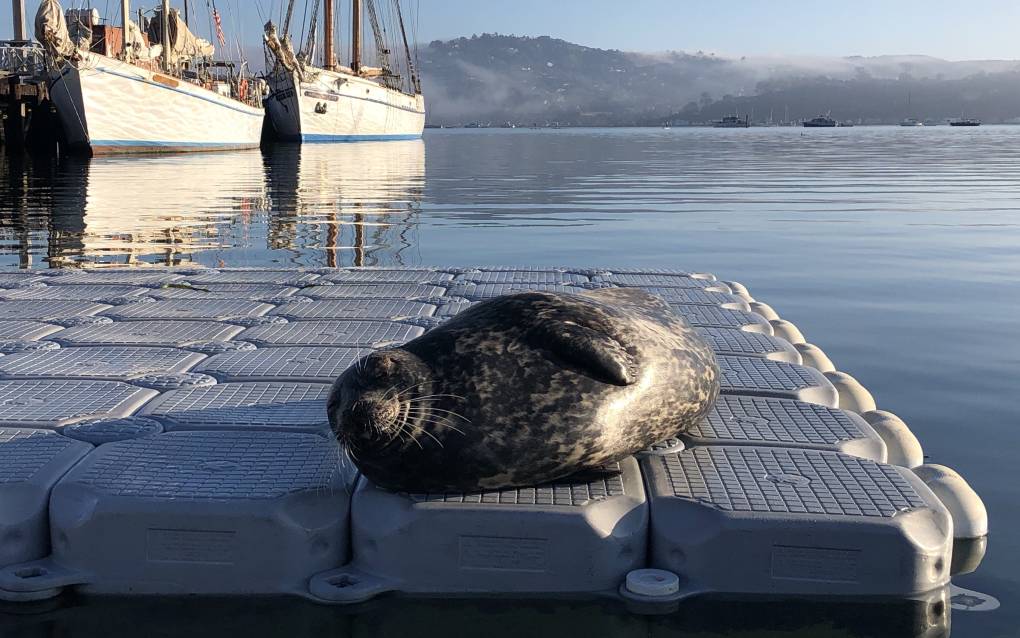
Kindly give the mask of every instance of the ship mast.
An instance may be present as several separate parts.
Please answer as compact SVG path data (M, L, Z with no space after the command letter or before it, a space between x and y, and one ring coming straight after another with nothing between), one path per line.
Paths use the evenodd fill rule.
M324 23L323 27L324 33L324 47L323 54L324 60L323 67L328 70L334 70L336 65L334 50L334 4L333 0L327 0L324 4Z
M355 75L360 75L361 68L362 38L362 0L353 0L352 15L352 61L351 66Z
M12 14L14 30L14 39L20 41L27 41L27 36L26 27L24 15L25 15L25 4L24 0L13 0L12 5Z
M285 37L289 34L290 25L293 13L294 5L296 0L289 0L284 20L282 36Z
M161 36L163 50L162 51L163 65L164 71L169 73L171 69L170 57L171 53L170 46L169 13L170 9L169 0L162 0L161 11Z

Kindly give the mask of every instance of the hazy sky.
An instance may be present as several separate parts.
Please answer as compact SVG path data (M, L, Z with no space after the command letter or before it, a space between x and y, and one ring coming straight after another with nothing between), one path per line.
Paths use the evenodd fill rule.
M417 0L420 7L420 39L427 40L486 32L511 33L521 35L550 35L590 46L638 51L656 51L669 49L714 51L726 55L794 54L799 55L840 55L927 54L949 59L1020 58L1020 0L845 0L839 3L814 0L629 0ZM216 0L222 12L243 16L237 24L228 17L227 30L242 31L248 41L258 42L260 19L258 8L280 7L281 0ZM0 37L11 37L11 2L0 0ZM120 0L92 0L91 4L105 15L115 16ZM30 33L37 0L26 0ZM157 4L155 0L131 3L145 8ZM205 7L207 0L193 0L193 6ZM73 5L71 0L62 0L65 7Z

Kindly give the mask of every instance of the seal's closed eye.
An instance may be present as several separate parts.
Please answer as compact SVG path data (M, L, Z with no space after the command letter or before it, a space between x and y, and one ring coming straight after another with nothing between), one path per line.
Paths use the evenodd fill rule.
M635 363L632 357L617 340L602 332L570 322L551 321L538 324L529 329L525 338L531 346L549 351L559 360L574 365L593 377L614 385L625 386L635 383L636 379L634 372Z
M398 365L398 361L391 355L385 351L382 351L369 356L366 360L365 371L371 378L378 380L384 379L394 374Z

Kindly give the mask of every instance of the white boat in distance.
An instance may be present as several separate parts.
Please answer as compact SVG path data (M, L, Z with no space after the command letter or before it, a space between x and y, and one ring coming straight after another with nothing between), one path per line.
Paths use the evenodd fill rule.
M352 0L352 51L350 67L338 65L334 52L334 0L323 0L321 66L312 65L318 34L316 30L317 12L313 10L308 40L301 52L296 55L288 33L295 0L289 1L282 34L271 21L264 27L270 93L265 102L266 109L277 135L283 140L309 142L337 142L417 139L422 136L425 122L425 105L413 57L408 44L399 0L392 0L398 28L387 31L381 26L374 0ZM375 52L380 66L372 67L363 64L362 35L363 8L367 11L375 41ZM404 57L391 65L390 52L394 48L403 48ZM400 31L400 47L386 41L387 33ZM400 64L403 76L392 68Z
M97 10L69 10L66 16L57 0L42 0L36 19L36 36L48 50L53 69L49 92L71 147L97 154L133 152L177 152L256 148L260 145L264 113L259 92L242 68L210 61L215 49L208 41L196 37L166 0L151 19L148 35L131 19L128 0L121 0L122 26L118 27L101 24ZM150 46L150 38L163 42Z

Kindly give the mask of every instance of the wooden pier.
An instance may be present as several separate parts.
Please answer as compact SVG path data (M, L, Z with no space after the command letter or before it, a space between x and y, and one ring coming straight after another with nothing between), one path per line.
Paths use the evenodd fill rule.
M39 45L29 41L17 40L0 42L0 115L3 121L3 143L8 152L20 152L26 149L37 149L51 148L56 141L59 129L48 93L48 85L45 75L45 59L43 50Z
M49 98L44 48L29 39L25 24L25 11L24 0L12 0L12 12L14 40L0 42L0 117L3 121L2 142L7 152L21 152L27 149L50 150L55 148L60 130Z

